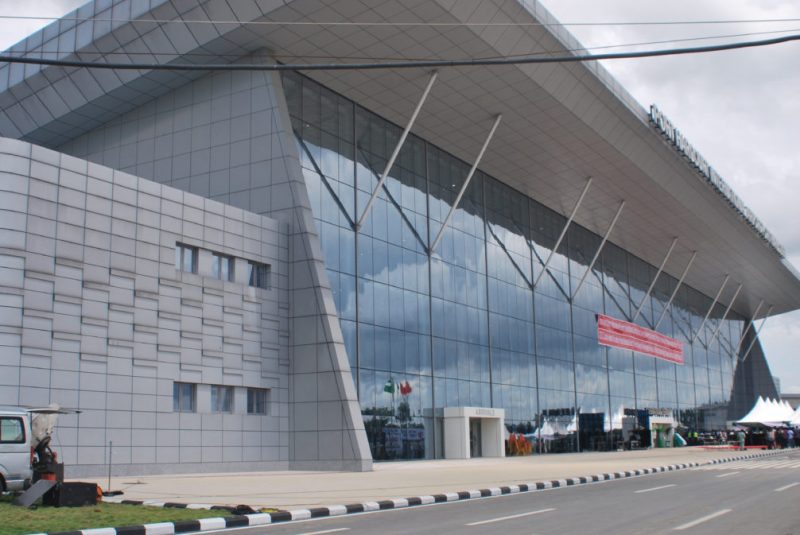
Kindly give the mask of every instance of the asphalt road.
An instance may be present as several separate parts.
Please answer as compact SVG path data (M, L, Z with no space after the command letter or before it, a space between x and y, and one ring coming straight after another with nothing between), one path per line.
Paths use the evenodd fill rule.
M694 535L729 534L800 535L800 451L796 450L784 455L572 487L433 505L260 527L223 530L227 533L279 535L368 534L393 534L504 533L544 535L553 534L591 534L598 533L643 535L690 533Z

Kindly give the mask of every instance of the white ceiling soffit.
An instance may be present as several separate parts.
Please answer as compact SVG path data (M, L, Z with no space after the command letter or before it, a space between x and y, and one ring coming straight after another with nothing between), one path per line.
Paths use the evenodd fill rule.
M749 316L762 298L773 307L774 314L800 308L800 281L776 254L648 123L646 110L634 102L603 70L590 64L571 63L508 66L443 68L414 126L413 132L470 163L475 159L496 114L503 113L502 122L481 163L481 169L564 215L569 213L590 175L594 182L577 215L576 222L601 235L606 231L622 198L627 204L610 240L656 266L661 263L674 237L680 239L664 270L678 279L694 249L699 252L685 283L713 297L727 273L732 276L715 310L720 316L740 282L744 285L732 309ZM283 63L305 63L372 58L403 59L446 59L492 57L548 52L563 55L566 47L548 31L539 26L301 26L277 29L267 26L262 30L268 46ZM536 22L530 13L516 2L476 0L362 3L349 0L326 2L296 0L270 14L271 20L447 22ZM309 76L400 125L406 124L430 77L425 69L384 69L365 71L312 71Z

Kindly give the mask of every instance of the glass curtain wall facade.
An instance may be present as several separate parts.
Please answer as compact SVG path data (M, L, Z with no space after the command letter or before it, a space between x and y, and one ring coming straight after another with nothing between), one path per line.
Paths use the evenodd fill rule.
M441 424L436 411L444 407L471 406L504 408L509 431L531 434L540 452L616 449L622 439L624 426L655 409L665 409L687 430L713 430L722 425L703 416L726 405L731 394L738 342L746 320L732 312L719 326L725 307L718 304L695 342L691 342L713 300L683 284L662 320L661 316L678 281L663 272L648 299L644 297L657 269L608 241L577 296L570 298L601 242L601 237L573 223L534 291L533 286L567 219L481 171L475 174L436 251L428 252L471 166L413 134L408 137L361 230L354 229L402 132L401 128L303 76L288 72L282 79L319 235L374 460L442 457ZM597 345L595 313L631 321L644 298L636 323L685 342L685 366Z

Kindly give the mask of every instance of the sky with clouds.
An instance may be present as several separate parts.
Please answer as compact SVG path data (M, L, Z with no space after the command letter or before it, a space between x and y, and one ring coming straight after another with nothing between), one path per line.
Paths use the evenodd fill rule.
M789 261L800 269L800 152L798 148L800 116L800 42L707 54L603 62L604 66L645 108L655 102L785 247ZM587 47L658 42L714 36L732 36L713 40L697 40L612 48L608 51L694 46L734 41L764 39L792 33L800 34L800 4L794 0L703 0L673 0L669 2L645 2L634 0L543 0L543 4L563 23L612 23L655 21L732 21L774 19L798 19L786 22L706 24L569 26L570 31ZM761 334L772 373L780 379L782 392L800 392L800 311L769 318ZM0 0L0 14L56 17L82 4L83 0ZM0 49L4 49L41 27L46 20L0 20Z

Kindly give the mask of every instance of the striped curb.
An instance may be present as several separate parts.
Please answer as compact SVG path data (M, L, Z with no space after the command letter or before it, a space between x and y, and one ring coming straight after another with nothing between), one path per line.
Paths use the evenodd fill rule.
M777 450L735 457L730 457L703 462L683 463L657 467L623 471L497 487L404 498L398 498L344 505L339 505L287 511L283 510L271 513L256 513L195 520L157 523L113 528L99 528L35 535L170 535L182 533L199 532L230 528L249 527L316 518L340 516L350 514L403 508L440 503L460 501L503 495L524 493L589 484L633 477L771 456L788 452L785 450ZM203 504L187 504L168 502L127 500L113 501L105 500L109 503L114 503L172 508L218 510L232 512L238 508Z

